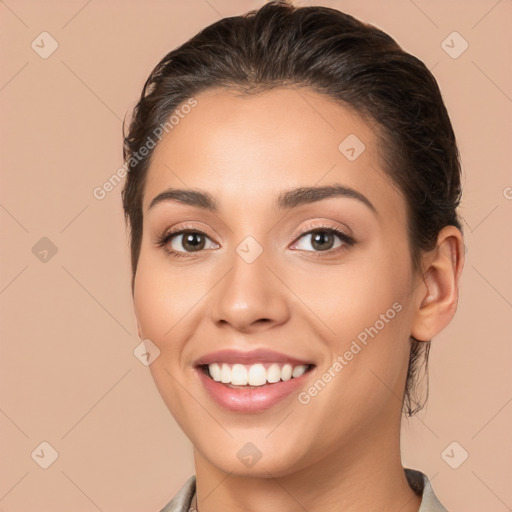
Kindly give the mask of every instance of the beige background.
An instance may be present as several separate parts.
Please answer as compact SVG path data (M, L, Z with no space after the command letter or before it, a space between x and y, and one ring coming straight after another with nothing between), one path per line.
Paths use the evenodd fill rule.
M129 261L118 186L101 201L92 197L93 188L100 186L121 166L121 122L134 105L149 71L166 53L215 20L261 6L262 1L207 0L172 1L44 1L0 0L0 28L2 63L0 70L1 162L0 218L3 236L0 282L1 331L0 378L0 512L71 511L158 511L193 472L191 446L166 409L145 366L132 354L139 341L131 302ZM452 324L433 341L430 370L431 386L428 408L403 426L403 465L424 471L431 479L437 495L450 512L505 511L512 508L511 465L512 384L510 374L512 311L511 237L512 179L510 167L512 75L510 63L512 7L511 0L394 0L389 2L341 0L328 2L295 2L332 6L374 24L390 33L405 49L421 58L433 72L441 87L459 141L464 169L464 198L461 211L465 219L467 254L458 312ZM442 48L443 41L456 30L470 46L455 60ZM32 41L40 53L51 49L51 40L41 32L49 32L59 48L44 60L31 46ZM59 455L46 470L37 465L51 454L45 440ZM465 451L470 455L456 470L449 466L461 462ZM448 44L460 50L461 39ZM53 255L48 241L47 237L58 251Z

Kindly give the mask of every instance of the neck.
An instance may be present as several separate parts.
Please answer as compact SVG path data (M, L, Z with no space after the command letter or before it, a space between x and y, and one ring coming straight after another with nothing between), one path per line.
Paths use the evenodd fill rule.
M345 512L384 512L388 511L417 512L422 498L416 495L408 484L400 458L400 424L387 432L377 428L359 432L357 438L351 439L338 450L297 471L280 476L273 476L271 471L262 470L258 477L224 472L209 462L195 448L194 455L196 471L197 512L233 512L243 510L250 512L269 511L295 512L302 509L311 512L333 512L341 510Z

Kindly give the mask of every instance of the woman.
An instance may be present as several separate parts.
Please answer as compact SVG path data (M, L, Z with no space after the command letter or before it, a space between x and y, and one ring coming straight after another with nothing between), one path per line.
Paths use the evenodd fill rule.
M425 474L402 466L400 456L400 422L402 412L410 416L424 405L415 395L419 370L427 363L430 340L450 322L457 308L459 280L464 261L463 238L457 210L461 194L459 157L455 137L435 79L420 60L404 52L390 36L341 12L326 7L294 7L285 2L270 2L254 12L217 21L167 56L155 67L144 87L125 138L125 159L129 167L123 195L124 211L131 230L132 288L139 334L154 357L150 369L161 396L194 447L195 474L163 511L373 511L444 511Z

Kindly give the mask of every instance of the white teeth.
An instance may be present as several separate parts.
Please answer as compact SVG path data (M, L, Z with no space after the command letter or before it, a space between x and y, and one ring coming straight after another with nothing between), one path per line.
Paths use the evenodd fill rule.
M225 363L214 363L208 365L209 373L213 380L226 384L239 385L261 386L267 383L276 383L280 381L287 381L293 378L297 378L304 374L307 369L307 365L299 365L294 367L288 363L281 366L277 363L272 363L266 370L263 364L258 363L248 366L241 364L230 365Z
M282 369L281 372L281 379L284 381L290 380L292 376L292 372L293 370L291 365L289 364L285 364Z
M209 366L209 370L212 377L214 381L220 381L221 379L221 370L218 364L214 363Z
M231 382L231 384L236 385L247 385L247 372L246 367L240 364L235 364L232 369Z
M220 381L223 383L230 383L231 381L231 369L229 365L225 364L223 364L221 370L221 376Z
M267 370L267 382L271 383L275 383L280 381L281 377L281 370L280 366L276 363L273 363Z
M252 386L260 386L266 384L267 377L265 367L261 364L255 364L250 367L248 378L248 384Z
M305 365L301 365L293 368L292 375L293 378L295 378L299 377L305 373L307 367Z

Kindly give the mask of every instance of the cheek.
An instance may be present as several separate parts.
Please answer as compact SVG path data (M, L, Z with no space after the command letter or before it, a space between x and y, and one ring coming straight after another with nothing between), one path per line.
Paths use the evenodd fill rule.
M135 281L134 296L134 304L135 314L143 336L150 339L159 346L160 350L167 350L175 346L171 341L179 339L184 335L176 335L183 329L184 321L194 310L200 299L204 294L204 280L199 275L187 271L185 267L172 269L171 265L160 255L147 256L141 253Z
M328 267L316 272L314 279L306 279L295 273L293 290L313 311L316 317L317 331L321 332L329 357L324 363L327 369L340 355L343 359L343 369L339 373L340 377L335 379L339 387L333 400L349 401L365 395L378 402L387 397L391 388L399 396L409 356L410 312L407 304L411 278L405 246L392 251L382 243L375 246L336 267ZM350 388L349 396L345 395Z
M351 339L380 320L380 315L385 315L385 320L391 318L390 324L386 323L386 330L396 317L402 319L404 315L395 315L398 305L393 310L393 304L399 302L405 310L403 302L407 296L410 280L409 269L404 252L398 259L396 253L376 243L371 247L351 255L341 265L333 266L319 267L313 271L308 266L302 271L291 273L289 278L293 280L293 289L296 294L317 316L324 326L322 330L330 340L344 340Z
M161 281L157 279L157 275L153 272L148 271L148 266L143 261L140 261L135 280L134 297L134 307L137 320L141 328L141 334L146 338L148 338L158 345L161 340L164 336L165 332L170 326L167 321L169 311L167 311L168 306Z
M141 254L135 280L134 295L134 308L137 321L140 327L140 333L143 338L151 340L160 350L160 355L153 361L149 367L152 377L159 392L172 415L184 430L188 432L189 426L181 423L187 409L187 397L182 393L178 381L183 379L176 370L183 362L183 348L189 335L185 330L187 314L197 300L195 286L185 287L183 282L178 283L167 267L155 258Z

